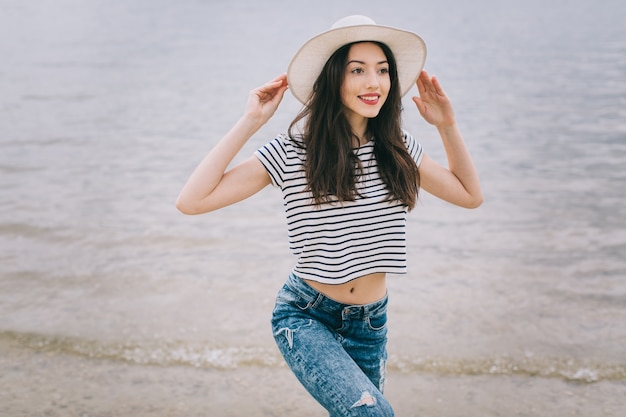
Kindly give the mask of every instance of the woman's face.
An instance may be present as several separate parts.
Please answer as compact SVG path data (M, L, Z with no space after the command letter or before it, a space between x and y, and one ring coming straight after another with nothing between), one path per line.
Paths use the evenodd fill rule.
M391 86L389 71L389 64L383 51L377 44L369 42L353 44L349 52L343 81L341 89L341 99L346 111L346 115L352 126L370 118L376 117L386 100Z

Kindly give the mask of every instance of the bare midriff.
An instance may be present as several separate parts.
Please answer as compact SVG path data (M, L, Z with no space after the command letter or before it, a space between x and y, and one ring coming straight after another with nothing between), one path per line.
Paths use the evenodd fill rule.
M386 273L376 273L362 276L343 284L325 284L309 280L304 280L307 284L319 292L336 301L344 304L355 305L359 305L368 304L382 299L386 294Z

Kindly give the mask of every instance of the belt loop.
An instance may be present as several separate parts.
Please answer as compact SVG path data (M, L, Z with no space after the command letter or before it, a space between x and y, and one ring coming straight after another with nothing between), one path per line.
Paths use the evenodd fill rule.
M325 297L324 296L321 292L318 292L316 297L314 301L311 305L311 308L316 308L321 304Z

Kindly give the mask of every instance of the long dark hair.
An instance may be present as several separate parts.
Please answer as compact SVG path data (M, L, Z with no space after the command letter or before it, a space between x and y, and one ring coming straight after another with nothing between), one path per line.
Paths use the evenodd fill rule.
M341 201L354 201L358 195L355 185L362 169L359 159L353 152L353 147L356 137L344 113L344 106L341 100L341 87L344 80L348 55L353 43L341 47L329 58L313 86L313 90L306 104L290 125L288 134L293 138L300 138L306 150L305 171L309 190L312 194L315 204L319 205L332 201L334 197ZM399 200L411 209L415 206L419 187L419 173L415 162L408 152L403 140L401 125L402 104L396 62L392 52L387 45L375 42L382 49L388 61L391 84L389 94L378 115L368 121L367 133L374 138L374 152L381 178L386 185L391 200ZM298 122L304 120L304 133L294 135Z

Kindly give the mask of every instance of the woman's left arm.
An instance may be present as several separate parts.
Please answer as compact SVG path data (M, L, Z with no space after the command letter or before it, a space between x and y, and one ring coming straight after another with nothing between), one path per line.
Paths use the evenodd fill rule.
M424 120L436 127L441 137L448 161L448 168L443 167L425 154L419 168L421 188L435 196L453 204L467 208L475 208L481 205L483 198L479 178L472 159L457 125L453 109L450 101L438 81L436 77L431 77L423 70L417 81L417 85L420 96L412 98Z

